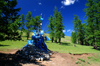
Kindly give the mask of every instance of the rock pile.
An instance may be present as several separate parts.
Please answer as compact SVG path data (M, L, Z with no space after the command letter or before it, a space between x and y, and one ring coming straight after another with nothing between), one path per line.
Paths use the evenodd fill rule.
M16 52L17 55L21 56L21 57L31 61L36 61L34 60L38 61L49 60L50 59L50 55L52 55L52 51L48 50L50 51L43 51L38 48L34 45L29 45L26 47L24 47Z

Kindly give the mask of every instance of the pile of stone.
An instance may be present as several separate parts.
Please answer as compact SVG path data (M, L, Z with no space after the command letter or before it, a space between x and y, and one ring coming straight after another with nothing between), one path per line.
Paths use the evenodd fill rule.
M48 50L50 51L42 51L39 49L34 45L29 45L26 47L24 47L16 52L17 55L21 56L21 57L31 61L36 61L34 60L38 61L49 60L51 55L52 55L52 51Z

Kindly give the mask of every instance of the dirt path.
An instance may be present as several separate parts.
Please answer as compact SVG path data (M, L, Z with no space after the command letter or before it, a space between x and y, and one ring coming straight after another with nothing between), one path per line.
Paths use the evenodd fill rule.
M77 64L75 63L78 59L76 58L88 58L86 57L90 56L94 54L87 54L77 55L73 55L65 53L59 53L55 52L51 57L50 60L40 61L36 61L32 62L34 61L29 61L25 59L23 59L20 57L16 55L15 56L15 52L18 50L16 49L11 51L6 52L0 51L0 66L77 66Z

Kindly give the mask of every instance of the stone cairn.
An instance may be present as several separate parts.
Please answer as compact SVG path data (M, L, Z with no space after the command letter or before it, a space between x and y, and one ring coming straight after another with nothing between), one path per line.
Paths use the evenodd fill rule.
M31 61L38 61L49 60L51 55L52 55L52 51L48 50L50 51L43 51L38 48L34 45L29 45L26 47L24 47L16 52L17 55L21 56L21 57Z

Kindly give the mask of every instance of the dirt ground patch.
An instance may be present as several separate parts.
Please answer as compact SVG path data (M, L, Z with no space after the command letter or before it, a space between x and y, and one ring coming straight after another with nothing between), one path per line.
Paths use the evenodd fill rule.
M0 52L0 66L79 66L75 63L78 59L79 58L88 58L86 57L94 55L92 54L80 54L82 55L78 54L80 55L76 55L65 53L61 53L53 52L55 53L51 56L50 60L38 61L31 61L24 59L19 56L15 54L17 50L16 48L15 50L11 50L7 52L1 51Z

